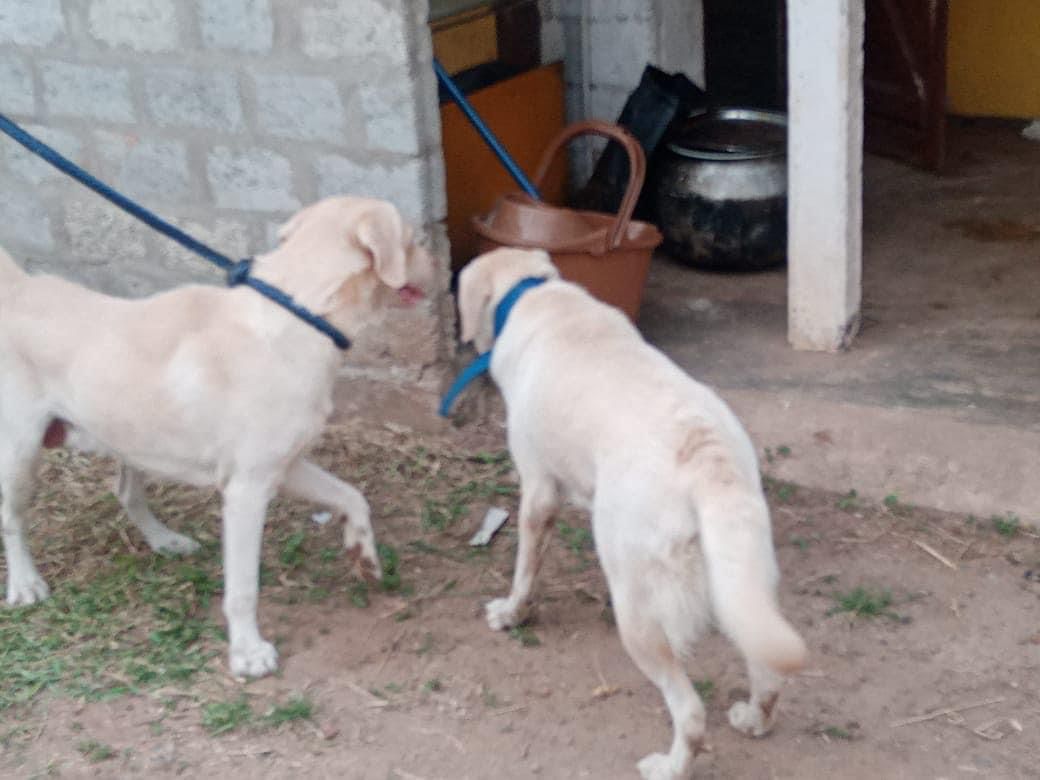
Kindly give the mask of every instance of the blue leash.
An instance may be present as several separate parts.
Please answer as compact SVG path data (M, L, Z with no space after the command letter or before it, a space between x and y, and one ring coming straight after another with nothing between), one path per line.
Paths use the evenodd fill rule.
M234 261L195 239L110 187L23 129L4 115L0 113L0 130L29 150L79 182L154 229L222 269L226 274L228 286L247 285L326 335L341 349L347 349L351 346L346 336L326 320L296 303L291 296L251 275L252 258Z
M489 370L493 348L478 356L462 371L443 398L439 410L441 416L448 417L452 406L459 395L478 377ZM514 306L523 294L547 281L546 277L525 277L518 282L505 294L496 307L494 313L494 339L499 337Z
M520 187L531 197L536 200L541 200L540 193L530 181L516 162L509 154L492 131L482 119L438 60L435 58L433 62L435 73L439 81L445 88L451 98L457 105Z

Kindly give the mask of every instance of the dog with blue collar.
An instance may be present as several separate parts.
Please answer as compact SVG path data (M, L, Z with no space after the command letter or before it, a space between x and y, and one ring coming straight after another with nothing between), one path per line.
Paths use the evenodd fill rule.
M717 394L693 379L644 339L625 315L562 278L544 251L506 248L480 256L464 267L459 278L460 336L464 342L472 341L482 355L444 400L444 412L471 377L487 370L503 395L506 404L509 449L521 481L517 559L510 594L486 604L486 619L492 630L513 627L524 621L555 509L565 499L591 512L596 549L607 579L618 630L627 652L663 695L675 727L670 751L646 756L637 764L644 780L678 780L689 776L696 754L704 749L705 709L683 666L697 639L715 624L734 642L747 661L751 691L747 701L737 701L729 710L730 725L750 736L763 736L774 726L782 677L805 664L806 644L781 613L776 595L779 576L755 449L737 418Z

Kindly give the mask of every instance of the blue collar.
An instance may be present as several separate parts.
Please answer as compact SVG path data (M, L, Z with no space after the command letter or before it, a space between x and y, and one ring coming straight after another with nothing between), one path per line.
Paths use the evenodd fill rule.
M439 410L441 416L448 417L452 406L459 395L478 377L489 370L492 350L488 350L477 357L462 371L443 398ZM518 282L505 294L496 307L494 313L494 338L498 338L504 328L509 315L515 305L525 292L546 282L546 277L525 277Z

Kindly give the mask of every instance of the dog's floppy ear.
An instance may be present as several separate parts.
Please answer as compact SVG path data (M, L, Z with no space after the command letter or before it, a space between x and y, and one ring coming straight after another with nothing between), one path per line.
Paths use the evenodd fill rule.
M480 326L486 315L491 302L492 290L488 264L474 261L460 271L458 290L458 303L460 319L460 339L463 344L477 339Z
M372 260L374 271L385 284L395 289L403 287L407 281L407 247L411 242L411 229L406 225L397 209L391 203L383 202L369 208L361 214L354 228L354 237L361 248L369 254Z

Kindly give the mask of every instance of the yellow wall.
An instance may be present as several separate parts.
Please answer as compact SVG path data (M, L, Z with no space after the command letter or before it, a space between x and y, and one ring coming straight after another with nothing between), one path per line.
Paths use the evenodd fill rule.
M950 0L949 36L947 53L948 103L950 112L963 115L1017 117L1040 117L1040 0Z

